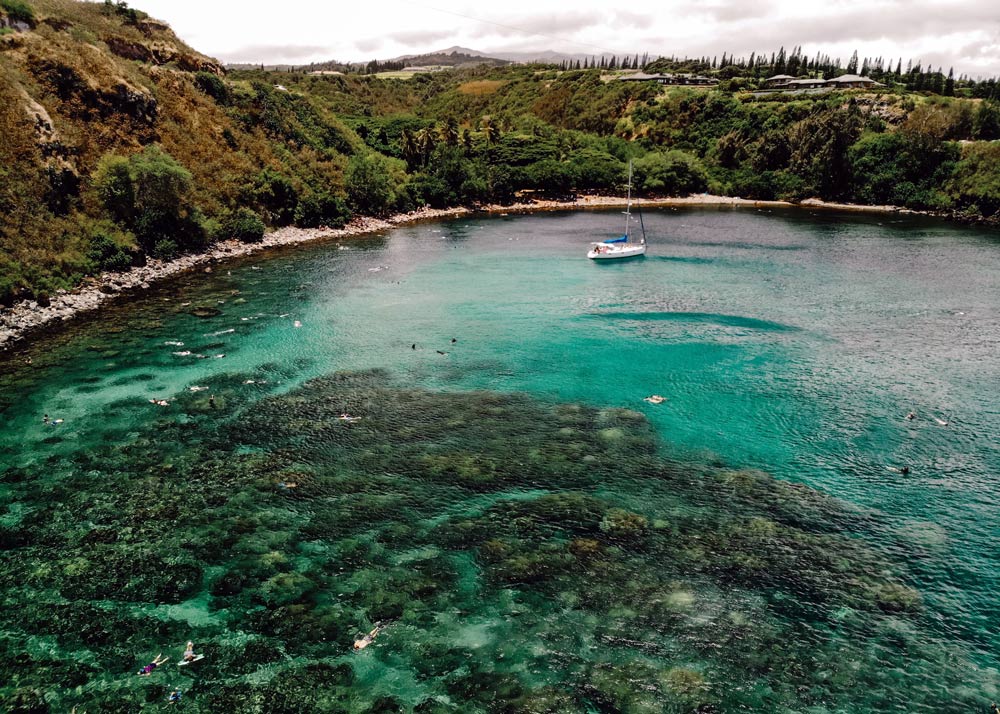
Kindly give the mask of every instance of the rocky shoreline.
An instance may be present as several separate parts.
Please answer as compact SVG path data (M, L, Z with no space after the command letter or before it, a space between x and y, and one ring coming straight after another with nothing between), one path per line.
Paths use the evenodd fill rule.
M77 315L94 310L121 294L149 288L154 282L213 263L278 247L325 239L340 239L354 237L426 220L435 220L479 213L504 213L616 207L626 204L622 197L584 195L571 200L535 200L502 206L492 205L477 208L423 209L382 219L367 217L356 218L341 229L323 228L307 229L292 227L281 228L266 234L261 242L250 243L228 240L216 243L205 253L183 256L169 261L150 259L145 266L134 268L126 272L113 272L86 279L77 289L58 292L44 306L36 301L25 301L0 310L0 350L7 350L36 330L71 319ZM633 204L651 206L683 206L706 205L763 207L787 207L794 206L875 212L917 213L891 206L867 206L828 203L814 199L795 204L783 201L761 201L703 194L684 197L657 199L633 199Z

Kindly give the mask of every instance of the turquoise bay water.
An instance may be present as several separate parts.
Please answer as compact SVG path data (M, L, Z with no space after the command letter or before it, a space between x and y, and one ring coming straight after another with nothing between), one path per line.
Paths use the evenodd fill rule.
M316 711L971 711L998 696L996 506L1000 473L1000 242L995 234L923 220L789 211L663 210L646 216L650 255L616 265L585 260L586 243L616 230L616 213L557 213L424 224L341 245L331 243L215 267L212 275L191 275L43 340L10 359L0 380L0 514L4 551L1 573L7 608L58 609L64 620L7 615L2 624L7 702L41 696L58 712L77 702L98 710L158 705L181 682L195 711L293 711L305 701ZM189 636L208 649L207 667L138 680L133 671L162 649L176 658ZM350 653L352 637L382 619L393 623L364 653ZM115 613L106 637L77 638L102 613ZM760 471L831 497L776 486Z

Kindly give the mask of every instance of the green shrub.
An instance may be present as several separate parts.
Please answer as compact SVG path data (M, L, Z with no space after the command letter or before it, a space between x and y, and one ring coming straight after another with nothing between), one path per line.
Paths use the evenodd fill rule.
M144 250L150 250L163 240L170 240L178 250L203 247L206 237L202 217L192 205L193 179L191 174L172 157L157 146L151 144L141 152L128 157L109 155L102 158L94 174L94 185L106 210L120 225L133 232Z
M352 157L349 163L345 176L347 194L352 209L360 213L379 216L385 215L394 208L397 182L391 170L387 159L377 154L371 153Z
M201 71L196 73L194 77L195 83L201 91L211 97L221 106L227 106L231 103L232 97L230 88L222 78L210 72Z
M980 105L975 114L973 122L973 137L982 140L993 140L1000 139L1000 102L993 100L985 100Z
M18 278L21 269L19 264L13 262L0 259L0 305L9 306L13 305L18 291L21 286L21 282Z
M728 186L724 192L733 196L759 200L779 200L796 201L808 197L809 190L802 178L787 171L755 171L747 167L736 171L731 174Z
M173 240L167 239L161 239L153 246L152 251L153 257L165 260L173 259L178 253L178 246Z
M103 271L120 272L128 270L132 264L131 254L117 243L110 232L96 230L90 237L90 246L87 251L87 258L93 264L95 271Z
M931 208L936 201L934 187L942 184L943 178L950 174L958 153L954 144L929 140L903 132L867 135L850 147L848 154L852 172L852 191L854 199L865 204L888 204L919 208Z
M425 204L435 208L443 208L455 205L458 198L445 181L438 176L421 173L416 175L411 184L411 189L418 203Z
M635 183L642 191L671 195L684 195L705 191L708 184L707 174L701 162L694 156L678 150L651 153L634 161Z
M535 188L547 194L560 196L568 194L573 188L577 180L577 176L573 165L554 159L547 159L535 163L528 167L528 174Z
M303 195L296 208L294 216L296 225L309 228L324 225L330 227L342 227L350 217L350 211L342 197L332 195L326 191L311 191Z
M962 208L974 214L978 212L985 216L990 216L1000 212L1000 173L996 170L1000 162L1000 144L993 142L967 145L961 159L954 167L953 173L946 185L947 194Z
M231 237L247 243L259 242L263 239L265 227L263 221L252 209L245 207L240 207L226 216L222 221L221 230L224 237Z
M33 9L27 3L22 0L0 0L0 6L13 21L26 23L33 27L35 23L35 19Z
M116 3L111 0L104 0L104 9L105 13L119 16L127 24L137 24L139 20L144 19L149 16L146 13L129 7L125 0L118 0Z
M591 148L585 148L573 152L569 158L575 168L577 177L577 187L583 189L612 189L623 183L624 175L624 168L623 163L607 152Z
M264 220L272 225L279 226L290 225L295 219L295 213L298 202L298 193L288 177L276 171L269 169L264 169L256 178L249 190L246 201L254 203L262 210Z

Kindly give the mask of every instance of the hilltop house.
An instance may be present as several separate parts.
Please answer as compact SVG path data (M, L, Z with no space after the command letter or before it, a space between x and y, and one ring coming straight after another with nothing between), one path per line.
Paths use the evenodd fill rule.
M883 87L884 85L870 78L856 75L845 75L828 80L820 78L812 78L798 79L792 78L787 75L777 75L764 81L764 88L768 90L785 91L797 91L811 89L838 89Z
M764 81L764 87L772 87L783 84L795 79L795 77L784 74L779 74L769 78Z
M863 88L880 87L884 85L869 78L861 76L848 74L828 80L826 86L842 88Z
M717 84L718 80L708 77L686 73L674 74L661 73L651 74L644 73L640 71L616 76L614 79L618 81L655 81L662 85L685 86L711 86Z

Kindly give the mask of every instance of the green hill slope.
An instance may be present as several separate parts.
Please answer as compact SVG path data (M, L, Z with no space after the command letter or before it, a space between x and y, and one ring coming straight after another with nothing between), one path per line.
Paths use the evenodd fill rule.
M621 73L598 69L568 70L537 66L478 67L419 74L407 80L374 76L226 70L179 40L167 26L122 3L63 0L0 0L0 304L78 285L86 275L200 248L221 236L257 240L266 226L340 224L353 213L380 215L419 207L510 201L523 193L565 196L581 191L620 192L629 159L635 160L637 188L646 194L673 195L707 191L750 198L800 200L808 197L944 211L969 219L1000 222L1000 104L959 87L956 97L912 93L885 73L886 88L810 94L762 94L752 91L773 68L757 63L748 77L736 66L704 70L722 79L716 89L620 81ZM981 82L978 90L992 92L995 85Z
M0 299L74 285L88 272L122 265L117 246L140 261L142 252L164 255L214 238L237 206L248 206L274 224L291 222L302 199L299 219L305 223L343 219L347 208L333 199L341 188L348 156L363 144L349 129L305 97L284 92L265 82L226 82L221 65L186 46L165 25L123 6L62 0L32 0L30 29L5 33L0 38ZM173 187L180 215L145 215L140 195L132 205L115 211L99 190L99 165L115 166L114 157L134 157L157 146L163 158L151 168L178 173L182 184ZM182 225L184 236L171 235Z

